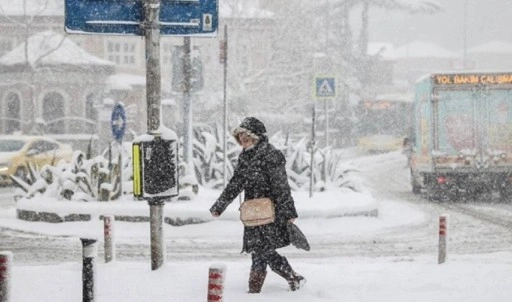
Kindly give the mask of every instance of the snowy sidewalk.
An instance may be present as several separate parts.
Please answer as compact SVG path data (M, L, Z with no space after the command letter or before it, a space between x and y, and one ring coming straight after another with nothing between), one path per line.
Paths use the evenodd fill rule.
M436 257L370 258L360 258L292 259L294 267L308 279L307 284L298 292L288 292L286 282L274 273L269 272L261 294L247 294L247 278L250 265L250 259L238 261L226 261L222 264L227 268L225 275L224 301L229 302L247 301L286 302L311 302L315 301L334 302L342 301L347 302L387 302L404 301L427 302L437 301L444 302L508 302L512 296L512 253L498 253L482 255L451 256L447 263L438 266ZM107 264L97 263L96 302L139 302L143 301L162 302L174 301L187 302L206 301L208 277L209 261L199 260L192 262L169 262L157 271L151 271L150 263L116 262ZM15 265L13 271L12 301L21 302L57 302L80 301L82 289L81 276L81 263L65 263L60 265L48 266L25 266Z

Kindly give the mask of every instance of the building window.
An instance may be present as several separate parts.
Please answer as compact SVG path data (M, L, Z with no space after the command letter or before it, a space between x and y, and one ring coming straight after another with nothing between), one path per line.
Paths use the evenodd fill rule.
M7 104L6 117L7 115L6 132L9 134L21 130L21 114L20 116L21 110L21 104L19 96L17 94L11 93L7 98Z
M65 133L65 123L61 118L65 117L64 102L64 98L61 94L54 92L46 94L43 100L43 118L46 123L46 129L48 133L55 134L60 134Z
M120 65L136 65L135 55L136 57L136 43L122 42L107 41L107 56L108 60Z

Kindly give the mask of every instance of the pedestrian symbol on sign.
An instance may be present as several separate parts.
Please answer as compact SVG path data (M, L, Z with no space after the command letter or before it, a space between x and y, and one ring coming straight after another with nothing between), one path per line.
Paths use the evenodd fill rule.
M323 77L319 78L316 78L315 84L316 92L316 97L334 97L336 96L335 83L335 78L333 77Z

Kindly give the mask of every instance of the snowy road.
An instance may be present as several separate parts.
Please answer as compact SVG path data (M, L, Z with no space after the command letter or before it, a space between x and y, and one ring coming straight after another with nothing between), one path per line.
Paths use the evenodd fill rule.
M343 220L343 227L352 228L363 219L382 219L413 212L422 213L417 217L411 217L411 223L397 227L386 227L373 231L355 235L339 234L332 230L323 234L310 236L309 241L314 248L308 253L291 248L286 248L286 255L292 258L322 258L344 256L367 256L371 257L390 256L404 257L425 254L437 255L438 233L438 219L441 214L449 214L448 244L450 253L464 254L509 251L512 246L512 205L508 203L488 202L493 196L482 196L477 200L464 203L438 203L429 201L412 193L410 188L408 170L404 167L405 159L399 152L351 159L351 164L359 169L366 185L379 202L379 218L359 218L355 217L333 218ZM54 263L68 261L79 261L81 257L81 247L77 238L52 237L41 235L25 233L13 230L0 229L0 250L12 250L16 256L14 261L26 263ZM206 236L194 238L181 238L175 236L166 239L167 255L168 259L192 260L201 259L240 259L240 236L224 238L221 236L213 238ZM117 260L147 260L150 256L148 242L117 242ZM0 210L4 211L13 207L12 190L0 188ZM299 222L306 229L316 223L313 219L304 219ZM339 227L339 221L333 222L333 226ZM234 224L226 224L227 227L239 227ZM329 229L329 220L324 225ZM99 253L102 254L102 248L99 244ZM175 232L180 232L180 228L174 228Z
M391 200L400 203L406 203L420 209L427 217L424 222L402 229L388 230L383 233L381 247L386 252L391 253L395 247L397 254L428 253L437 250L437 235L439 216L443 214L449 215L448 237L449 251L459 254L504 251L509 251L512 246L512 203L499 202L497 198L491 195L482 195L466 202L432 202L421 196L414 195L410 190L408 170L404 167L405 161L394 154L387 154L374 157L370 160L361 161L361 170L365 171L365 178L374 195L382 198L383 205Z

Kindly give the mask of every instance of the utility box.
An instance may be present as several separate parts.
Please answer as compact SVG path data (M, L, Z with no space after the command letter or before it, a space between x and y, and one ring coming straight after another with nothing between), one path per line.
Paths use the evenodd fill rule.
M150 140L143 140L134 142L132 146L133 176L133 193L135 198L140 199L148 199L148 201L155 201L167 199L178 195L178 144L177 140L171 139L164 139L157 136Z

